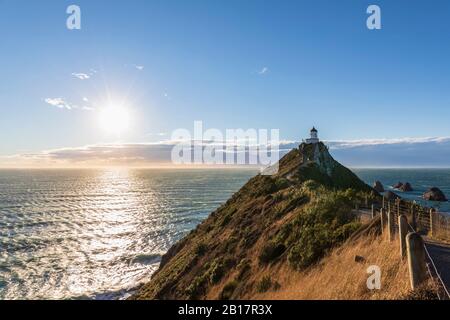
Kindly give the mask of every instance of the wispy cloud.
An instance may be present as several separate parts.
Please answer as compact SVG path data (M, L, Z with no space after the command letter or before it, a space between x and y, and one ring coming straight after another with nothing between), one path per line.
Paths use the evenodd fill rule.
M268 73L269 72L269 68L267 67L263 67L262 69L258 71L259 76L260 75L264 75Z
M62 109L72 110L73 109L77 107L75 106L74 106L67 102L62 98L46 98L45 101L48 104L55 107Z
M144 66L140 65L134 65L136 69L138 69L140 71L144 70Z
M72 77L73 76L81 80L85 80L90 79L91 75L84 73L72 73Z
M378 146L387 145L415 145L419 144L440 143L450 142L450 137L421 137L417 138L409 137L404 138L380 139L370 139L348 140L338 140L326 141L330 146L330 148L335 149L355 148L360 147Z
M60 109L71 110L78 109L82 110L89 111L95 110L96 109L89 105L89 101L86 97L82 99L84 103L80 106L69 102L62 98L47 98L43 100L48 104L52 106L56 107Z

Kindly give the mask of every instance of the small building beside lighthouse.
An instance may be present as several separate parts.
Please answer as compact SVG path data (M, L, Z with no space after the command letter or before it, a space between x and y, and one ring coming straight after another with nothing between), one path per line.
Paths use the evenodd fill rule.
M310 138L308 139L306 139L306 143L309 144L314 144L319 143L318 132L316 128L314 127L313 127L310 132Z

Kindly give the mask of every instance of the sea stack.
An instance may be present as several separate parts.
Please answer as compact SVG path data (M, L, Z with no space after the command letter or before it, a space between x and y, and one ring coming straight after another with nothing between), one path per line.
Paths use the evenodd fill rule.
M400 189L403 185L403 183L401 182L399 182L392 187L395 189Z
M381 193L385 192L384 186L383 185L380 181L376 181L373 185L373 187L377 192Z
M389 191L385 194L385 198L390 201L397 200L395 199L400 199L400 196L399 196L395 193L391 191Z
M406 183L402 185L399 189L400 190L403 192L412 192L413 190L413 189L410 183L408 182L406 182Z
M423 194L423 199L430 201L435 201L444 202L448 201L448 200L445 195L439 188L435 187L433 187Z

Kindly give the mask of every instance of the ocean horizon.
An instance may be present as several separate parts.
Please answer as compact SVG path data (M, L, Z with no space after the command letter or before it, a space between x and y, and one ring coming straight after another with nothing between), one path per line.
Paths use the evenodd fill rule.
M176 169L104 169L14 170L0 170L0 291L0 299L119 299L127 297L141 284L146 282L157 268L163 254L176 242L192 230L211 213L242 187L257 171L253 169L228 170L224 169ZM410 182L415 192L398 194L408 199L423 202L420 195L432 186L439 187L446 195L450 195L450 169L352 169L366 183L370 184L379 179L388 191L397 182ZM428 203L443 211L450 211L450 202L444 203Z

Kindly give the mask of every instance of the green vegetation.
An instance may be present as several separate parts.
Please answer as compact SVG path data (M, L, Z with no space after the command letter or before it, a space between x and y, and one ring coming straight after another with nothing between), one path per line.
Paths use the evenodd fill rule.
M191 299L196 299L205 293L207 282L207 278L204 276L199 276L195 277L190 286L186 289L186 293L190 300Z
M209 278L211 283L214 284L218 283L222 278L224 274L225 270L224 264L215 260L211 265L209 272Z
M283 254L286 249L287 248L283 245L285 244L279 243L269 242L263 249L260 255L259 256L259 261L262 263L268 263L274 260L280 256L282 254Z
M344 191L331 191L321 190L320 195L310 206L284 227L278 239L283 240L289 249L288 258L290 265L297 269L305 268L315 262L325 254L327 250L340 243L360 226L354 221L354 217L350 213L352 208L351 195L355 192L351 189Z
M206 252L207 251L207 247L206 244L200 243L200 245L199 243L195 249L195 254L199 256L203 256Z
M266 292L271 288L273 284L270 276L264 276L261 280L257 285L257 292L261 293Z
M234 280L225 285L220 295L220 299L225 300L230 300L234 292L238 285L238 282Z

